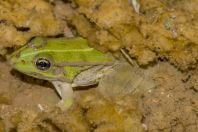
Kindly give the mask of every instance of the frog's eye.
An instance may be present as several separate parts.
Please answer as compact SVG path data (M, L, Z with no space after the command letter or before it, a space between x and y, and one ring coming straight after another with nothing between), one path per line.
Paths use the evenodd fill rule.
M48 59L44 58L38 58L35 63L37 69L44 71L48 70L49 68L50 70L51 64L51 63Z

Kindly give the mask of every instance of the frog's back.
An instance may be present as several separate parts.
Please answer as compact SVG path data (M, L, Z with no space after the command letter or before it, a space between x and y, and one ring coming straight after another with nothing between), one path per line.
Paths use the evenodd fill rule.
M57 62L58 63L62 61L63 62L74 62L81 63L81 62L85 64L86 63L106 63L113 62L114 60L114 58L110 54L99 51L91 47L89 47L88 42L87 40L79 37L80 38L75 38L67 39L69 38L49 39L47 40L44 51L46 52L50 52L50 54L54 54L52 55L56 58Z
M61 50L68 51L72 50L72 51L76 50L80 51L78 50L88 50L92 49L92 48L88 46L88 42L87 40L80 37L76 38L51 38L47 39L47 43L45 47L47 49ZM56 45L58 46L55 46Z

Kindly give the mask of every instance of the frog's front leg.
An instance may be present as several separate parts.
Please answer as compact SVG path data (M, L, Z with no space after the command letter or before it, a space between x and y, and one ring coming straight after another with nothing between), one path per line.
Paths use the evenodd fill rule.
M58 81L51 81L55 88L61 98L61 101L57 104L58 108L59 106L63 111L68 109L73 103L74 99L74 92L70 83Z

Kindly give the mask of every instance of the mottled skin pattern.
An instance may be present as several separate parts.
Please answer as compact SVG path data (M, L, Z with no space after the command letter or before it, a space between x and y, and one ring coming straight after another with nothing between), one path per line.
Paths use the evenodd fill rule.
M96 84L103 75L105 71L112 67L115 63L114 58L110 54L106 54L88 46L87 40L80 38L73 38L69 39L63 38L47 38L37 37L32 39L29 43L13 53L9 58L10 64L17 70L23 73L40 79L49 80L53 84L61 98L61 107L64 106L63 110L68 107L72 104L71 102L74 97L72 87L81 86L86 86Z

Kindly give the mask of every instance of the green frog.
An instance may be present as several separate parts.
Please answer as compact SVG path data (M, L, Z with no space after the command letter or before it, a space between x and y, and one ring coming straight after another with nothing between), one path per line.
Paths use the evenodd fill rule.
M93 48L88 46L88 41L80 37L76 38L53 38L35 37L27 44L22 47L18 50L11 54L8 58L9 62L13 68L25 74L33 77L50 81L54 86L61 99L59 106L64 106L65 108L70 107L73 102L74 96L73 87L86 86L97 84L106 72L118 63L111 54L101 52Z
M61 99L58 105L62 110L67 110L73 103L75 99L73 88L83 86L89 86L94 85L99 83L98 87L98 91L107 97L116 97L120 95L125 95L129 93L134 93L137 91L141 91L153 88L155 87L155 83L153 81L151 76L153 73L152 69L145 69L141 68L136 64L131 65L125 60L118 60L114 58L112 54L108 53L104 53L93 48L89 46L88 40L79 37L77 38L52 38L36 37L27 44L22 47L10 55L8 59L13 68L25 74L33 77L50 81L54 86ZM127 56L123 51L122 53L127 57ZM130 60L129 55L127 60Z

